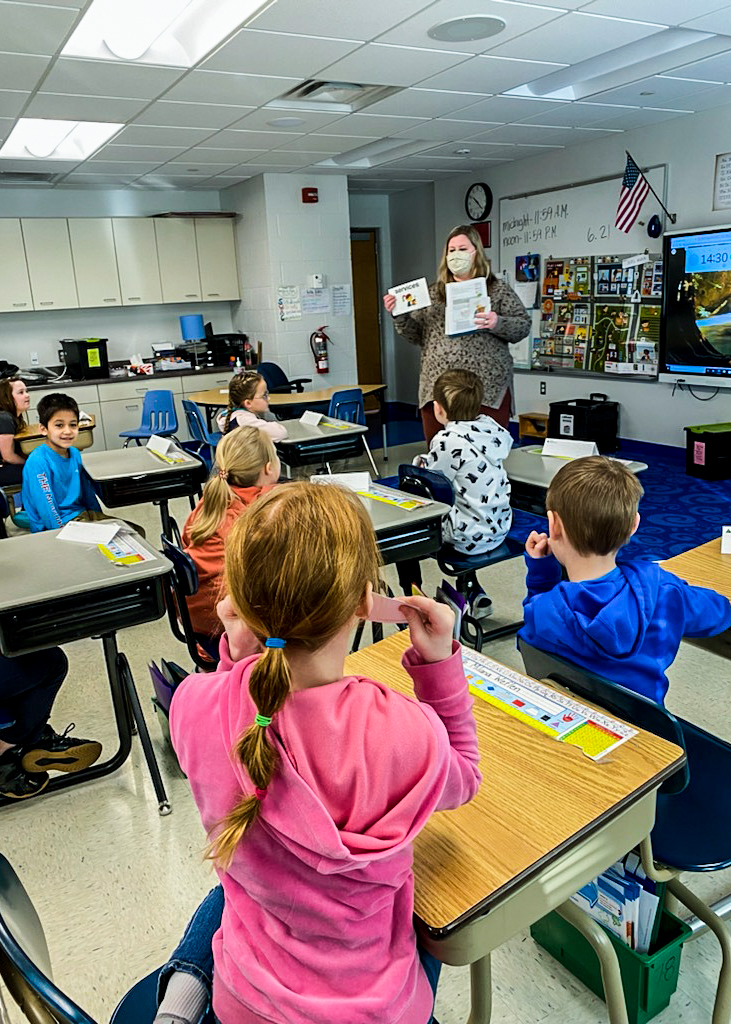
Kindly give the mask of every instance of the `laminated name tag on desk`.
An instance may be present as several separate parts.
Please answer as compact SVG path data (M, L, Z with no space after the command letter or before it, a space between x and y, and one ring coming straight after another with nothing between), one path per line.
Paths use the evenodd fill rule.
M319 484L321 483L336 484L347 488L356 492L369 491L371 480L369 473L367 472L357 472L333 474L318 474L310 477L310 482Z
M89 544L98 544L108 545L117 535L120 530L120 524L116 522L85 522L71 521L64 526L57 535L57 539Z
M320 424L322 418L322 414L312 410L306 410L301 414L300 421L302 424L315 426Z
M599 454L596 443L592 441L563 439L557 438L547 438L544 442L541 452L542 456L552 456L570 460Z
M722 526L721 543L721 554L731 554L731 526Z
M187 461L185 457L179 450L173 440L156 435L152 435L147 442L146 447L151 453L166 462L171 463L183 463Z

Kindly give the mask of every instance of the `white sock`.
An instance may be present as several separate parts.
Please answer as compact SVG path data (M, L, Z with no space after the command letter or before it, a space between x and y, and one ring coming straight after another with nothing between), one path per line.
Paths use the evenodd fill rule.
M205 984L196 976L187 972L177 971L170 976L164 997L158 1009L154 1024L196 1024L207 1004L209 997L209 993Z

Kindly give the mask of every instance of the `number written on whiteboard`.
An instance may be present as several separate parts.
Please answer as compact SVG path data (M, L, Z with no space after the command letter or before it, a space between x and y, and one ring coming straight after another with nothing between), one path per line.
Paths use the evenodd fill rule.
M610 234L610 224L603 224L598 227L590 227L587 231L587 240L589 243L593 242L598 238L604 240L609 238Z

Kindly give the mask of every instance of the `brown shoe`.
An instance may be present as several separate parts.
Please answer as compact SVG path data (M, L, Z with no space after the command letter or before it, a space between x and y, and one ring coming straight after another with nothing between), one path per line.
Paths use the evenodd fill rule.
M41 773L51 770L74 772L87 768L98 760L102 749L101 742L72 737L68 734L73 730L75 724L71 723L62 734L58 734L47 723L39 740L23 748L20 756L23 769L30 773Z

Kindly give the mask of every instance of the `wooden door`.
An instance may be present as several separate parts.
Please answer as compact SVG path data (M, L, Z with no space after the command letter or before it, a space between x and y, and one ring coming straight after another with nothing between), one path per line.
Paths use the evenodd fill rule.
M351 232L351 255L353 282L353 306L355 326L358 379L359 383L383 383L380 324L381 297L379 286L377 241L377 231L373 229L353 230ZM377 403L372 399L366 399L367 407L377 407Z

